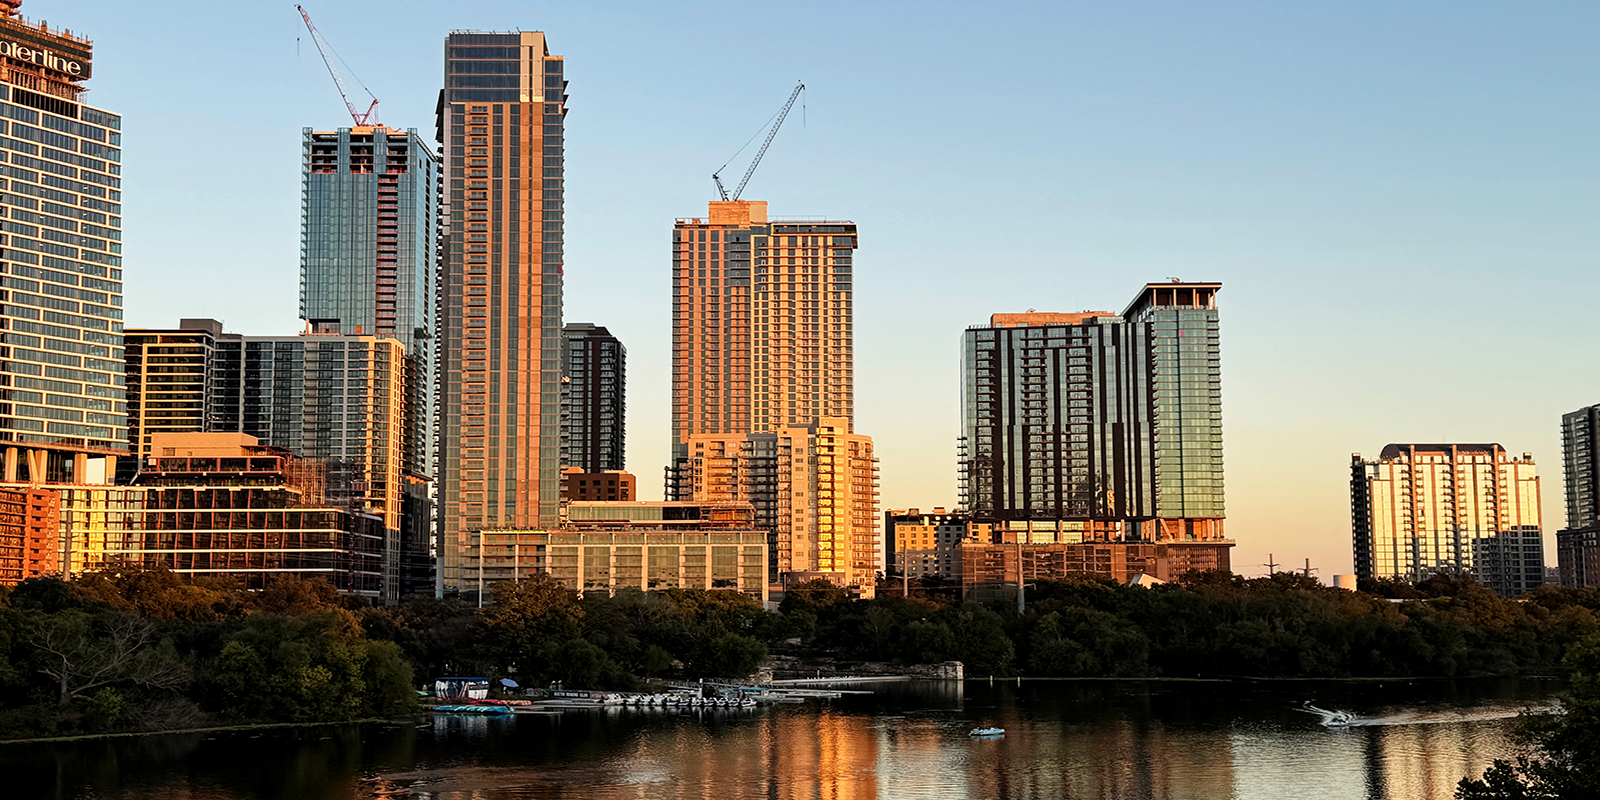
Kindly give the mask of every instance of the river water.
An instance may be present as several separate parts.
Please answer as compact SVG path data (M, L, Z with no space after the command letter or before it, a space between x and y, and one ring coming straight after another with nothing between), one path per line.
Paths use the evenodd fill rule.
M342 800L376 796L362 777L377 773L420 798L490 800L510 798L655 798L864 800L868 798L1159 798L1163 800L1238 798L1452 798L1457 780L1517 751L1515 716L1525 708L1548 708L1557 685L1542 680L1374 682L1370 683L1251 683L1107 681L931 682L876 687L874 694L748 710L685 712L611 710L501 719L440 716L431 728L402 723L242 731L0 746L0 796L11 798L175 798L179 800ZM1356 713L1360 725L1333 731L1295 708L1307 700ZM971 740L969 729L990 724L1007 729L1001 739Z

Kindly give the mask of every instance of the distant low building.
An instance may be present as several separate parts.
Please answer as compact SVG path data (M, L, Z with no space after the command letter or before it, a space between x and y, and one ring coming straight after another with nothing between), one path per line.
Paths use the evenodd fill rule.
M737 590L765 602L767 598L767 533L754 527L754 510L748 502L634 502L571 502L567 508L567 522L563 528L543 531L494 530L482 532L479 582L486 588L495 581L518 580L543 571L574 590L613 592L625 588L660 590L681 588Z
M1115 542L1042 543L1018 542L1015 533L1001 533L996 541L985 543L965 542L959 547L960 574L963 597L969 600L993 599L1013 591L1020 578L1027 581L1060 579L1076 575L1104 576L1126 585L1141 574L1165 582L1175 580L1192 571L1227 569L1231 542L1207 541L1176 541L1141 543Z
M600 472L586 472L577 467L566 467L562 472L561 499L563 503L595 501L635 501L637 492L637 479L633 474L619 470L611 470Z
M915 508L885 511L884 531L888 572L910 578L935 577L947 580L959 580L958 546L968 537L970 518L961 510L936 507L927 513Z

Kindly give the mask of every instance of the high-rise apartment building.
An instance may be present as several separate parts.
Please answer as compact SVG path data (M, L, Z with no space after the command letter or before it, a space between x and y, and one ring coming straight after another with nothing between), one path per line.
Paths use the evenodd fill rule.
M120 157L120 116L81 103L84 83L92 74L92 42L82 37L17 17L16 4L0 5L0 40L5 44L0 65L0 145L4 185L0 197L5 237L0 259L0 431L7 481L54 482L102 481L115 471L115 458L127 452L127 417L122 376L122 299Z
M1123 312L995 314L989 325L971 328L964 333L961 482L963 507L977 520L1071 520L1085 541L1223 541L1223 466L1217 283L1171 283L1148 283Z
M1561 585L1574 588L1600 587L1600 405L1592 405L1563 415L1561 429L1563 454L1566 524L1556 535L1559 580Z
M446 158L445 195L449 221L441 281L439 363L442 404L439 482L439 575L443 592L474 588L483 529L527 529L555 525L559 519L560 411L565 83L561 56L551 56L543 32L509 33L458 31L448 35L445 45L445 84L438 107L438 130Z
M58 572L60 567L59 493L48 488L0 488L0 586L14 585L26 579L46 576Z
M438 157L414 129L403 131L379 125L321 131L304 128L302 148L303 172L301 236L300 315L317 332L397 338L406 353L406 443L405 470L420 477L430 474L434 392L432 353L434 278L438 246Z
M1539 480L1531 454L1513 457L1497 444L1389 444L1374 462L1352 454L1351 491L1355 569L1360 578L1398 578L1415 582L1437 574L1470 575L1497 593L1510 597L1534 589L1544 582L1544 568Z
M576 468L589 473L625 470L625 419L626 347L605 328L589 323L568 323L563 330L563 370L561 392L561 463L564 468Z
M877 469L870 438L853 431L853 254L858 244L857 225L844 220L769 220L765 201L712 201L706 217L678 219L674 228L672 437L674 463L668 470L668 497L680 500L735 500L753 503L758 526L769 532L771 581L776 587L820 576L870 597L883 555L877 527Z
M213 383L219 342L225 336L220 322L208 319L182 319L175 330L133 329L124 333L126 390L131 461L121 466L125 480L137 472L138 465L151 455L152 436L159 433L180 433L216 430L214 397L217 390Z
M809 424L822 417L841 418L853 425L853 253L858 244L857 225L847 221L769 221L765 201L712 202L707 217L678 219L674 231L674 257L672 433L675 459L687 454L684 444L692 434L743 434Z

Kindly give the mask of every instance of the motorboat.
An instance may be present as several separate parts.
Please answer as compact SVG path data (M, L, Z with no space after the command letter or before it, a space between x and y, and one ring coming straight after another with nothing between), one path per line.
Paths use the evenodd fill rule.
M1330 710L1317 707L1308 702L1302 708L1298 709L1307 713L1312 713L1321 716L1320 725L1331 728L1344 728L1355 724L1355 716L1348 711Z
M1002 728L990 726L986 727L975 728L970 731L969 736L977 738L981 738L1003 736L1006 731Z

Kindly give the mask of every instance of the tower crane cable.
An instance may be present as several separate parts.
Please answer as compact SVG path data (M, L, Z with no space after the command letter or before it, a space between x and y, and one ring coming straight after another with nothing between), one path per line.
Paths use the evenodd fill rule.
M755 155L731 198L734 202L739 199L757 167L763 158L792 107L805 88L804 82L798 82L785 104L774 116L775 122L769 117L770 129L765 125L720 168L712 176L722 200L726 201L730 199L720 179L720 172L750 144L763 130L768 132L766 138Z
M295 7L302 17L314 44L316 45L328 71L336 86L356 126L365 126L377 123L377 108L379 101L371 91L342 58L323 37L314 25L307 11L297 3ZM351 99L341 75L334 65L334 59L341 63L372 100L366 112L360 112Z

